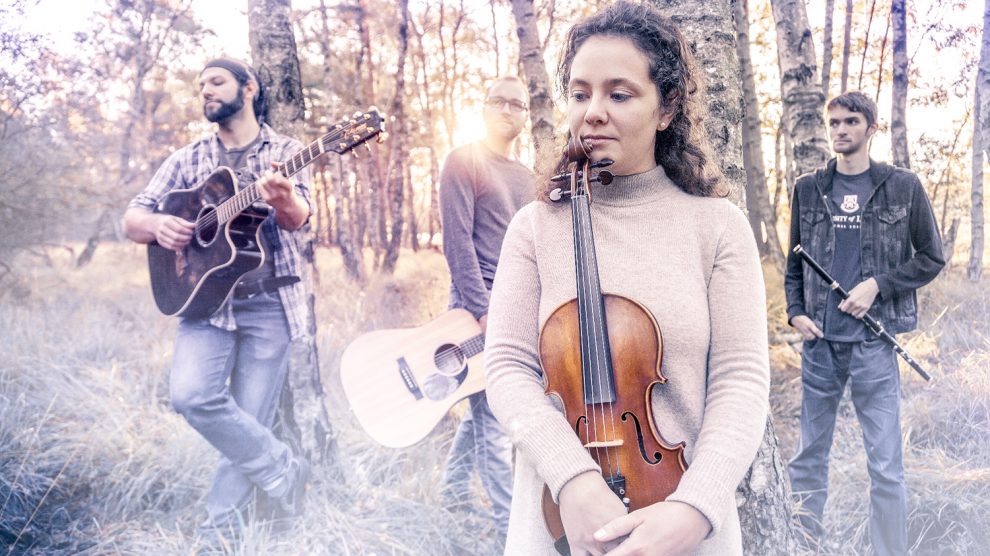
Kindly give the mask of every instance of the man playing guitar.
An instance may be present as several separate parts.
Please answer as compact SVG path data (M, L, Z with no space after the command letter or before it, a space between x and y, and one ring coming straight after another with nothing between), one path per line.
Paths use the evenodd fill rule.
M248 510L260 488L282 517L299 515L310 464L273 435L271 428L286 373L290 341L306 334L304 288L300 282L302 231L311 211L308 171L295 174L293 181L269 169L300 148L298 141L277 134L264 121L264 92L253 69L241 61L223 58L208 62L198 78L205 118L217 125L216 133L177 150L162 164L145 189L130 202L123 218L125 234L136 243L152 243L180 253L194 238L195 224L180 217L154 211L167 192L195 187L221 165L232 169L240 185L255 183L265 204L259 209L268 213L259 233L264 262L241 278L229 299L210 317L181 319L175 343L170 378L171 404L222 456L207 499L208 518L200 527L200 533L211 537L236 535L238 526L248 520Z

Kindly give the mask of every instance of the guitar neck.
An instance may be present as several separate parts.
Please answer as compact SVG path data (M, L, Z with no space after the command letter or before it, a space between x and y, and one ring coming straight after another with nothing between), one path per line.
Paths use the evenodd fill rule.
M485 334L480 334L465 341L459 346L462 350L466 358L470 358L480 353L484 350L485 340Z
M346 151L352 146L345 143L334 145L342 139L351 127L336 126L337 128L321 137L296 153L286 161L278 165L273 171L289 179L322 155L329 151L341 153ZM219 205L216 210L221 225L236 217L249 206L261 199L259 180L246 187Z

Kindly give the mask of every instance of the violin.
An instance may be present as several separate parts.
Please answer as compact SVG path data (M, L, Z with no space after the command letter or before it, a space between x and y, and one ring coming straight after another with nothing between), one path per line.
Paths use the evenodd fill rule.
M661 368L663 342L658 323L649 310L636 301L620 295L601 293L590 212L590 182L599 182L607 186L614 176L604 168L613 163L607 159L591 164L589 147L577 138L572 138L564 155L569 171L550 179L569 182L569 190L558 188L549 193L551 200L558 201L568 196L571 204L577 291L577 296L554 310L541 330L538 349L548 396L555 396L562 402L565 417L601 469L606 484L630 512L666 499L676 488L687 466L684 455L685 443L671 444L662 437L651 410L651 396L654 388L667 382ZM558 506L545 486L542 504L544 519L559 554L570 554Z

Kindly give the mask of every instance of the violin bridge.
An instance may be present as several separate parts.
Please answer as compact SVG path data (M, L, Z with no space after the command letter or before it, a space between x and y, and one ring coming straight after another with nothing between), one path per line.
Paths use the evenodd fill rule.
M587 449L612 448L615 448L623 446L624 442L622 439L614 439L616 440L598 441L590 442L585 444L584 447Z

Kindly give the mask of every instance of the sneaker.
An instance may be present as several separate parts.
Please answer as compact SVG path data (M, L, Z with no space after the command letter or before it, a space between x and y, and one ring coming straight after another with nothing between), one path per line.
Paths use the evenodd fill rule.
M196 536L198 549L197 554L228 553L233 553L241 539L244 525L243 521L236 519L225 520L218 522L208 518L208 519L196 527Z
M275 500L279 518L294 518L299 516L303 513L306 487L310 472L310 464L306 459L300 456L291 458L286 478L288 482L285 492Z

